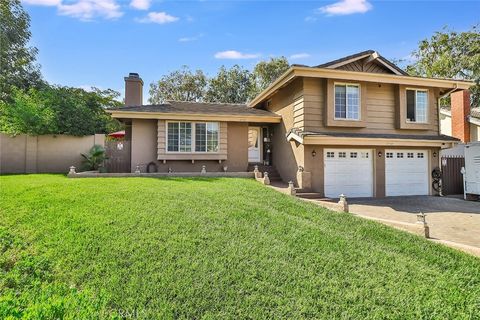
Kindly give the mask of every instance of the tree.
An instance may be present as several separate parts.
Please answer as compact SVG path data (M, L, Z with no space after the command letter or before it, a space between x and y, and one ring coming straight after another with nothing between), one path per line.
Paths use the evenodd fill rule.
M229 69L226 69L223 65L219 70L218 74L214 78L210 79L208 89L205 97L205 101L223 103L246 103L255 87L252 75L248 70L244 69L238 65L235 65Z
M151 83L149 92L150 94L149 102L153 104L161 104L168 100L199 102L203 100L206 90L207 82L207 78L201 69L193 72L186 66L183 66L180 70L174 71L167 75L164 75L160 80L155 83Z
M257 63L254 69L252 74L255 84L255 89L251 93L250 98L254 99L253 98L265 89L285 72L287 71L290 66L287 59L283 56L278 58L272 58L268 61L261 61Z
M112 132L120 129L121 125L116 119L112 119L105 111L106 108L117 107L122 103L116 100L120 94L110 90L102 91L94 88L93 92L88 92L82 89L58 86L45 86L40 89L31 88L27 91L13 89L12 102L0 101L0 132L14 135L23 133L32 135L53 134L63 134L79 136Z
M39 67L36 61L37 48L28 45L31 35L30 28L30 17L24 10L21 4L20 0L2 0L0 3L0 101L8 101L15 87L27 90L42 83Z
M32 135L39 135L51 133L57 131L54 111L46 105L46 99L38 90L30 89L27 93L19 89L13 88L11 93L13 102L0 101L0 131L8 134L15 135L22 133Z
M480 33L477 26L473 26L470 31L460 32L450 31L446 29L435 33L431 38L420 41L418 49L412 53L416 61L412 64L407 66L406 70L409 74L417 76L435 77L439 77L461 79L472 79L478 84L471 89L472 95L472 105L476 106L480 106Z

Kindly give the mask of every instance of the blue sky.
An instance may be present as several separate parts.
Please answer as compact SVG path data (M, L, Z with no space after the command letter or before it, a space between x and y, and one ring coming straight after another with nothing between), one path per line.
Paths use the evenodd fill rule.
M417 46L418 41L447 25L452 29L460 31L469 29L472 25L480 23L480 1L376 1L362 0L318 1L213 1L107 0L23 0L24 7L31 17L32 44L39 49L39 59L45 79L51 83L74 86L110 88L123 92L123 77L130 72L139 72L145 83L145 93L147 97L149 84L163 75L184 65L203 70L212 76L220 66L238 64L250 68L261 59L283 55L292 63L315 65L363 50L375 49L388 58L406 58Z

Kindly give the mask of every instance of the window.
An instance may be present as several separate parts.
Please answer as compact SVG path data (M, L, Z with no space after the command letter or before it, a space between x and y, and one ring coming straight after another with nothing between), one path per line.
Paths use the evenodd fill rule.
M205 123L195 123L195 152L218 152L218 131L219 133L218 123L210 122Z
M407 154L407 158L414 158L414 154L410 152L408 153Z
M391 152L387 152L386 154L386 158L393 158L393 153Z
M346 152L339 152L339 158L346 158Z
M336 153L332 152L327 152L327 158L334 158L334 154Z
M215 122L201 122L197 123L189 122L167 122L167 152L218 152L219 145L218 141L219 139L219 124Z
M357 158L357 152L350 152L350 158Z
M412 122L423 123L427 122L428 98L428 90L406 89L407 109L407 121Z
M403 158L403 153L397 153L397 158Z
M369 153L367 152L362 152L361 155L362 158L369 158Z
M356 84L335 84L335 119L359 120L360 110L360 86Z
M424 154L422 153L417 153L417 158L424 158Z

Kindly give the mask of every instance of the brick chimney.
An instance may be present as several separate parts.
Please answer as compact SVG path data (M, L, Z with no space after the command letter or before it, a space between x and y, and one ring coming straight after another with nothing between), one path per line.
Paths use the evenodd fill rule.
M451 94L451 108L452 130L452 135L460 140L465 143L470 142L470 125L468 121L468 117L470 114L470 94L469 90L461 90L463 91L458 91Z
M125 82L125 106L139 106L143 104L143 80L140 78L138 73L129 73L129 76L124 78Z

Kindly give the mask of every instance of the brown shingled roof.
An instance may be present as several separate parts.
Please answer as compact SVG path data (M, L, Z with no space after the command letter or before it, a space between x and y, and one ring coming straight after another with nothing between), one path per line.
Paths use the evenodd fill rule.
M367 55L371 54L370 55L375 53L377 51L371 50L368 50L364 51L347 56L334 60L315 66L315 68L327 68L331 66L342 62L345 61L361 57ZM405 71L400 68L387 59L380 55L378 55L378 59L396 70L403 75L408 75Z
M193 102L175 101L168 101L168 103L151 105L129 106L125 106L108 110L131 112L160 113L169 113L200 114L229 115L247 115L271 117L277 115L268 111L249 107L245 104L236 104L214 103Z

